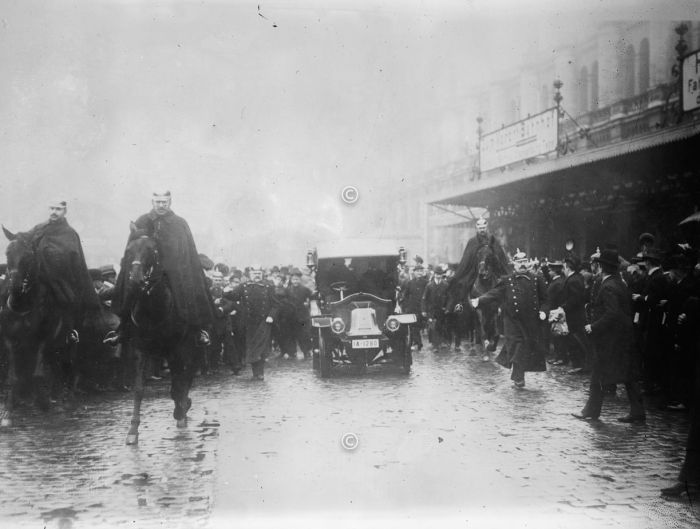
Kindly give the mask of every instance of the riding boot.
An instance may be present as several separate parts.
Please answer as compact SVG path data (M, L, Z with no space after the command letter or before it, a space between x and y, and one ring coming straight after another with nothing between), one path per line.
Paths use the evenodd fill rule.
M253 375L254 380L264 380L264 370L265 360L264 359L251 363Z

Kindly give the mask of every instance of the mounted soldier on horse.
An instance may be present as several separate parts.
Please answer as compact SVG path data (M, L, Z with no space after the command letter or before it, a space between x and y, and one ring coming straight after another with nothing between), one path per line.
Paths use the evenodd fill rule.
M167 360L171 375L171 396L175 405L173 416L181 427L186 425L186 415L192 403L188 395L203 352L200 348L209 344L208 330L213 322L213 304L191 231L186 221L172 212L170 191L153 194L152 211L138 218L130 227L130 233L117 282L113 305L122 322L118 332L108 333L105 343L123 341L125 346L134 348L136 363L136 375L134 389L134 409L126 444L136 444L138 440L138 428L140 421L140 408L144 390L144 371L147 355Z
M23 389L34 394L36 404L42 409L48 409L52 383L61 379L70 402L77 384L76 356L78 343L83 330L101 328L103 323L101 307L90 277L78 234L66 221L67 206L65 201L51 202L49 220L36 226L27 232L14 234L3 227L4 234L10 242L7 248L7 277L0 294L0 326L4 346L8 354L8 386L1 426L12 425L12 415L19 391Z
M468 241L461 260L450 283L449 290L450 306L454 306L456 311L473 311L472 306L468 302L469 298L477 297L494 287L500 277L508 273L508 260L505 252L496 238L488 232L488 223L486 219L480 217L476 223L476 235ZM498 332L496 322L497 311L489 309L477 309L477 341L483 344L488 351L495 351L498 339Z

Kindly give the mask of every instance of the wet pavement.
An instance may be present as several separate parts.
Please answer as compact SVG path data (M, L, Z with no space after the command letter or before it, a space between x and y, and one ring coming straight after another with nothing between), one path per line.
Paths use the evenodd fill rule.
M138 447L124 445L131 409L127 393L82 398L78 411L43 414L25 411L14 428L0 433L0 526L5 527L257 527L361 526L395 527L559 527L614 528L699 527L700 506L660 499L659 489L672 483L680 468L688 415L650 410L646 425L626 425L614 420L627 412L624 390L605 401L602 420L589 424L570 417L585 401L586 379L556 367L545 373L528 374L526 390L513 389L506 369L465 353L425 351L415 355L413 371L408 377L389 365L370 369L363 376L348 367L325 381L312 372L310 360L271 360L263 382L252 382L249 371L239 378L223 374L197 378L187 429L176 429L166 382L148 385Z

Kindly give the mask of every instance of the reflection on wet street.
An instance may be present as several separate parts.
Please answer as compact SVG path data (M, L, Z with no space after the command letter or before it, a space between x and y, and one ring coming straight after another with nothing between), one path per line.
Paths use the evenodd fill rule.
M223 374L197 378L188 428L176 429L166 382L148 385L138 447L124 445L131 409L130 395L120 394L84 398L77 412L41 414L32 412L19 417L16 428L0 433L0 520L2 526L51 527L222 527L238 521L244 527L331 518L382 520L377 526L440 519L443 525L470 520L477 526L523 526L527 520L543 527L690 527L698 523L697 512L685 503L668 503L659 497L659 488L673 481L679 469L688 416L650 410L647 425L622 425L613 419L625 413L626 400L622 389L605 403L602 422L582 423L570 417L584 402L586 379L555 368L542 374L528 374L526 390L513 389L505 369L462 352L417 352L412 373L407 377L391 366L372 368L362 376L348 367L329 379L321 379L312 371L310 361L271 360L264 382L252 382L249 371L239 378ZM354 434L354 443L343 445L344 434Z
M138 523L138 527L181 527L204 526L210 509L212 496L213 456L216 450L218 424L209 417L204 401L193 414L187 429L177 429L171 417L172 411L167 386L162 383L148 389L149 397L145 403L139 447L126 447L125 441L131 410L129 394L121 394L83 400L80 409L73 413L35 414L18 418L18 426L0 434L0 451L4 456L0 464L0 517L3 526L40 527L98 527Z

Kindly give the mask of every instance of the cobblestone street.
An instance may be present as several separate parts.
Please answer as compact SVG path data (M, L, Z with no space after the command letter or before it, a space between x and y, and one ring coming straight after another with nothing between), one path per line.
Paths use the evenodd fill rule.
M178 431L172 419L167 383L148 385L139 447L124 446L130 411L130 397L124 394L86 398L77 413L29 414L18 419L16 428L0 433L0 489L0 522L3 527L225 527L236 521L240 527L325 525L331 519L334 526L425 526L428 522L463 527L695 527L698 522L698 507L661 500L658 489L674 481L681 463L688 416L649 410L647 425L622 425L614 419L627 412L623 389L605 403L601 422L579 422L569 414L582 408L586 379L556 367L542 374L528 374L526 390L514 390L504 368L463 353L427 351L416 354L413 372L407 377L387 366L370 370L362 376L347 368L328 380L318 378L308 360L271 360L264 383L222 374L197 378L188 428ZM345 433L357 434L358 446L352 451L340 445Z

